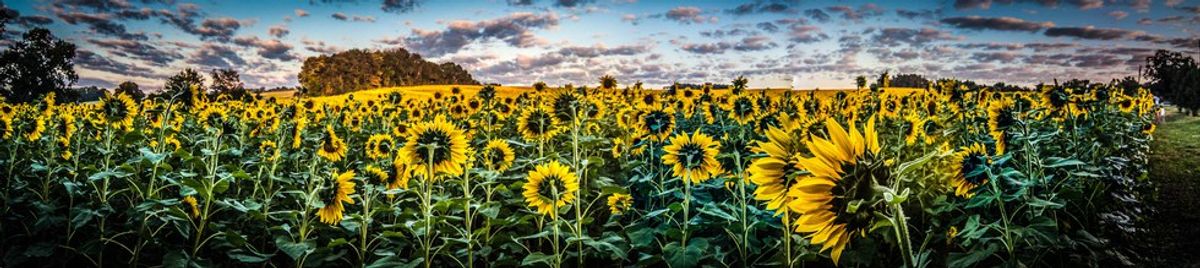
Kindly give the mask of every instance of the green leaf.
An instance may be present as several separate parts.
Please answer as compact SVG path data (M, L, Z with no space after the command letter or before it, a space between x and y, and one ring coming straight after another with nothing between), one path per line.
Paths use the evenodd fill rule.
M538 263L544 263L552 266L553 262L555 258L554 255L547 255L539 252L535 252L526 256L522 261L521 266L529 266Z
M947 267L973 267L978 263L986 259L994 253L999 247L995 244L988 244L986 248L971 250L966 253L950 253L947 260Z
M703 214L721 218L730 221L737 221L737 218L725 212L720 208L716 206L711 203L707 203L702 207L698 210Z
M1087 163L1074 159L1067 159L1056 157L1049 157L1042 162L1044 162L1043 166L1047 168L1052 168L1066 166L1083 165Z

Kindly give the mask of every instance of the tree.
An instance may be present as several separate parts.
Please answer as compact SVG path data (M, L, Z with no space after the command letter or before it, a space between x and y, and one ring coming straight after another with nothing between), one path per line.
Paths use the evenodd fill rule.
M1148 83L1152 92L1176 105L1180 108L1189 110L1192 116L1196 116L1200 109L1200 70L1194 58L1190 57L1178 52L1172 52L1164 50L1159 50L1152 56L1146 58L1146 65L1143 69L1142 76L1148 79Z
M46 93L51 92L57 92L59 96L79 79L74 70L73 59L76 53L76 46L71 43L57 39L49 30L42 28L35 28L25 33L22 40L14 43L0 55L0 93L12 102L28 102L36 100Z
M539 81L537 82L535 82L532 86L535 91L540 92L546 89L547 85L545 82Z
M187 68L168 78L161 96L163 98L171 98L177 96L176 99L188 105L194 104L190 101L199 96L193 96L192 87L196 88L195 93L203 94L206 90L204 86L205 78L192 68Z
M607 90L611 90L617 87L617 79L614 77L610 75L605 75L600 78L600 81L601 87Z
M900 74L892 78L888 86L900 87L917 88L926 88L929 84L929 80L919 75L913 74Z
M118 93L122 93L130 96L136 100L140 100L144 99L145 95L139 88L139 85L131 81L125 81L118 85L118 87L114 90Z
M891 76L890 78L889 72L885 71L880 76L877 81L877 85L878 85L880 89L883 89L891 87Z
M208 88L218 94L230 95L234 97L240 97L246 94L243 82L240 81L240 75L236 70L230 69L213 69L210 73L210 77L212 81L211 86Z
M858 76L857 76L855 80L856 80L857 89L861 90L865 88L867 85L867 80L865 76L860 76L862 75Z
M731 82L732 86L732 88L731 93L735 95L739 94L746 89L746 87L748 83L748 79L743 76L740 76Z

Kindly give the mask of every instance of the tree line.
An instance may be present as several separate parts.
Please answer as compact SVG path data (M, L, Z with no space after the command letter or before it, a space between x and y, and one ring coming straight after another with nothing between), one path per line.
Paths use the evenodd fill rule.
M457 84L480 85L463 67L453 63L436 64L425 60L418 54L411 53L401 48L385 50L377 50L354 49L333 54L306 58L298 75L298 79L304 90L304 94L316 96L323 95L332 95L361 90L384 87L422 85Z

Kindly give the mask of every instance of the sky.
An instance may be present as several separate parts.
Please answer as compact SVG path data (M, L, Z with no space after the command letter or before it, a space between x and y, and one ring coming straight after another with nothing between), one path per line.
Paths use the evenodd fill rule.
M0 0L0 12L17 13L0 46L7 46L29 28L42 27L78 46L75 68L80 77L76 85L108 87L131 80L146 88L160 88L167 77L187 67L206 71L218 68L237 69L248 87L298 86L297 76L305 58L352 49L406 49L434 62L457 62L481 82L520 86L542 81L552 84L592 85L603 75L614 75L622 85L640 81L651 87L675 83L726 83L740 75L749 78L751 87L790 88L851 88L857 75L872 77L882 72L919 74L929 78L948 78L1027 85L1077 78L1103 82L1136 74L1145 57L1162 48L1200 57L1200 0L1062 0L812 1L493 0L473 1L389 0L228 1L199 0Z

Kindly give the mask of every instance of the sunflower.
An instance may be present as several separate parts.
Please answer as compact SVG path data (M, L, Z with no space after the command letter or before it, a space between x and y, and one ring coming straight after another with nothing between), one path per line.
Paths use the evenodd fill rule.
M733 97L730 104L728 116L740 125L744 125L751 121L756 116L756 108L754 99L747 95L738 95Z
M1142 128L1142 133L1149 135L1152 135L1155 131L1157 126L1153 123L1146 123Z
M1131 113L1136 106L1135 103L1134 99L1129 97L1122 97L1117 100L1117 102L1118 106L1121 111L1125 113Z
M265 159L269 161L275 161L279 156L279 150L277 150L277 146L276 142L269 140L263 140L259 145L259 152L263 157Z
M885 95L887 96L882 97L883 99L880 104L880 114L887 118L894 118L898 116L902 106L900 100L890 95Z
M36 115L29 121L24 123L18 126L19 130L26 141L32 142L37 140L41 138L46 129L46 121L42 115Z
M1017 114L1013 100L1005 98L991 102L987 109L988 115L988 134L995 140L996 146L995 154L1004 154L1007 147L1007 139L1006 130L1017 123Z
M527 174L527 182L523 185L524 190L523 195L528 206L536 208L538 214L548 215L552 218L557 218L557 209L573 203L579 187L576 175L566 166L555 160L548 163L537 166Z
M984 166L990 161L986 149L982 144L975 143L968 147L965 147L951 157L954 161L950 167L955 169L951 182L955 189L955 195L968 198L974 195L973 190L978 187L988 182L988 178L984 173Z
M412 177L413 173L412 169L406 164L401 161L393 161L393 176L387 186L387 189L391 190L394 189L409 189L409 182Z
M303 134L307 126L307 119L301 116L301 117L294 120L295 124L292 131L292 145L291 143L293 149L298 149L302 144L303 140Z
M766 202L768 210L775 211L777 216L785 211L780 208L795 200L786 194L790 186L795 180L789 177L799 170L797 161L803 144L802 140L779 128L771 128L765 134L768 140L764 142L759 140L752 150L757 153L764 153L765 157L755 159L746 170L749 174L749 180L757 186L754 192L755 199Z
M73 152L70 149L70 139L64 137L60 137L55 140L59 150L61 151L60 156L63 160L69 160L73 156Z
M620 215L631 208L633 204L633 199L631 195L620 193L614 193L607 198L607 203L613 215Z
M123 129L128 129L132 127L134 118L138 111L137 105L130 96L120 93L110 94L106 93L100 100L101 115L104 122L108 123L115 127Z
M12 119L7 116L0 116L0 139L8 139L12 137L13 132L12 123Z
M873 223L874 213L878 212L879 198L873 189L875 185L891 183L888 163L880 158L880 146L875 128L875 118L867 121L865 133L860 133L853 123L848 133L835 119L826 119L825 123L828 139L813 136L806 145L814 156L797 159L798 167L811 173L795 182L787 194L798 201L788 204L789 210L798 212L802 215L794 222L795 232L807 233L811 244L822 245L822 251L831 249L830 255L836 264L853 235L864 236Z
M343 159L346 155L347 150L346 145L342 139L338 137L333 128L332 125L326 125L326 132L318 149L317 154L328 161L337 162Z
M507 141L499 139L493 139L488 142L482 152L477 156L484 162L484 166L493 171L505 171L511 167L515 158L515 154L513 150L510 146Z
M642 114L636 127L639 132L652 140L661 142L667 139L674 129L675 121L674 111L670 108L666 109L659 109L657 108Z
M526 110L518 120L517 129L525 139L530 141L539 140L547 140L555 136L559 132L558 123L558 119L550 111L547 107L541 106L536 107Z
M623 152L626 145L623 139L619 137L613 138L611 142L612 146L610 150L611 156L615 159L619 159Z
M466 151L468 146L466 137L458 127L448 121L442 116L438 116L434 121L418 123L409 129L405 145L401 150L400 155L404 157L403 162L412 165L416 172L424 174L426 179L433 180L438 173L445 173L451 175L460 175L463 171L463 166L467 159Z
M191 195L183 197L181 201L188 206L190 213L188 214L194 218L199 217L200 212L197 199Z
M320 208L317 213L321 222L328 224L334 224L342 220L344 207L343 203L354 204L355 201L348 196L355 193L355 184L352 180L356 174L352 171L338 174L335 170L332 177L334 181L333 185L325 190L330 191L328 200L326 200L324 207Z
M366 155L372 159L382 159L389 158L394 146L394 141L391 135L387 134L374 134L369 137L366 143Z
M690 180L691 183L697 184L702 183L721 171L721 164L715 159L720 149L720 144L707 135L697 131L692 134L680 134L671 138L669 145L662 147L665 153L662 157L663 163L671 166L675 176Z
M57 131L61 138L71 139L78 129L76 125L76 117L68 113L60 113L58 116L60 120L59 124L57 126Z
M914 113L910 113L904 117L904 121L901 123L904 127L905 132L904 137L906 144L911 145L915 143L920 137L925 136L926 122L927 119L922 118Z
M366 173L371 177L376 179L383 183L391 183L391 176L385 171L383 169L373 165L370 165L365 168ZM369 180L366 181L369 182Z

